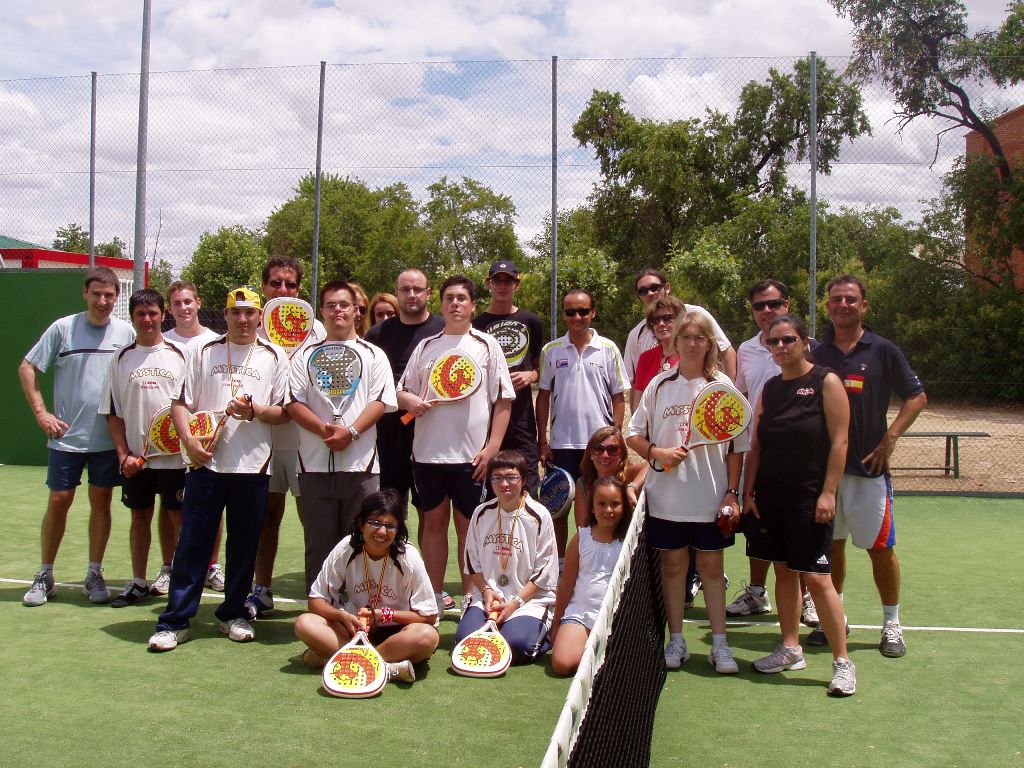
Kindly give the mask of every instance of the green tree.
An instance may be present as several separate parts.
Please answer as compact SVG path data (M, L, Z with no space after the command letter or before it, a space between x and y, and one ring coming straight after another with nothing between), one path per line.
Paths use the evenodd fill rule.
M160 293L166 298L168 289L173 279L172 264L165 259L159 259L156 263L151 265L149 269L148 276L149 287L154 290Z
M76 223L72 223L65 227L58 228L52 246L54 249L70 253L88 253L90 233L86 230Z
M425 251L425 236L419 222L418 206L405 185L400 183L374 190L358 179L325 173L321 181L320 225L318 258L320 284L338 278L358 281L370 292L392 289L398 273L406 266L422 264ZM267 243L270 254L290 256L301 261L305 268L304 285L308 295L311 279L315 177L309 174L301 179L293 197L272 213L267 222Z
M263 267L267 257L264 235L260 232L237 225L230 227L222 227L214 233L204 232L200 239L189 263L182 271L182 279L192 281L197 287L205 309L213 310L224 307L227 293L231 289L240 285L259 286Z

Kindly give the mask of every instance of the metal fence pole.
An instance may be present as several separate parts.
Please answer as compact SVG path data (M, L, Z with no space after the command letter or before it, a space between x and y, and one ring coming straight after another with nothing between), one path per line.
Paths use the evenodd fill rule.
M817 112L816 51L810 51L810 105L809 134L810 170L810 224L809 247L809 331L812 338L816 338L816 274L817 270L816 255L817 225L817 194L816 187L817 165Z
M89 177L89 266L91 270L95 265L95 219L96 163L96 125L97 103L97 71L91 71L91 102L90 125L90 154Z
M146 190L147 143L148 127L148 104L150 53L151 0L144 0L140 76L139 115L138 123L134 250L133 290L144 287L145 283Z
M312 268L310 292L311 304L315 313L317 308L318 286L318 248L320 219L321 173L325 87L326 61L320 61L320 69L317 136L315 168L315 191L313 221Z
M558 291L557 287L558 267L558 252L557 239L558 229L557 158L557 56L552 56L551 67L551 135L552 148L551 153L551 294L550 298L551 340L558 337Z

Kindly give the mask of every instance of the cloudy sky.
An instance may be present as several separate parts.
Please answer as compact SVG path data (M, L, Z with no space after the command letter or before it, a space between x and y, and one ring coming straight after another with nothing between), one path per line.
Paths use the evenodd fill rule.
M634 113L659 119L701 116L707 105L730 112L743 82L764 77L769 67L789 69L794 59L813 49L841 68L850 52L850 27L822 0L656 0L463 2L448 0L384 3L302 0L153 0L148 248L182 266L202 231L236 223L257 228L314 164L318 61L328 61L324 168L378 185L404 180L417 196L441 175L476 177L516 200L522 237L538 231L550 200L550 56L559 56L559 195L562 206L583 202L595 177L594 161L572 141L571 126L593 88L621 91ZM88 220L89 71L99 71L98 122L97 238L132 240L135 138L142 2L122 0L38 1L0 4L0 187L8 204L0 233L48 244L58 226ZM849 162L818 187L835 204L892 203L911 214L935 191L935 180L962 143L949 140L937 167L928 170L936 127L925 124L896 137L886 96L870 89L864 95L876 135L848 152ZM971 26L994 28L1004 14L1002 0L971 0ZM993 110L1005 105L992 96Z

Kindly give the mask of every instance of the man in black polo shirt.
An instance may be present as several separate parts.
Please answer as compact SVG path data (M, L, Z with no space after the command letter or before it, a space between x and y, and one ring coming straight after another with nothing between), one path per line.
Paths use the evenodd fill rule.
M542 343L542 323L537 315L514 304L514 296L520 284L519 272L512 261L502 260L491 264L486 286L491 295L491 302L486 311L475 317L472 322L473 327L496 337L504 353L516 394L512 407L510 421L501 448L516 450L527 459L527 489L535 496L539 485L537 430L531 385L539 380L539 362Z
M847 462L837 497L832 560L832 580L842 599L846 567L845 545L847 536L852 536L854 545L868 551L883 610L883 627L878 648L884 656L899 657L906 653L899 617L900 570L894 547L896 542L889 460L898 439L910 427L928 402L921 383L897 345L873 332L862 322L868 308L865 282L853 275L841 275L828 282L827 310L833 325L825 333L814 351L815 361L836 371L843 381L851 406ZM903 402L893 422L887 426L887 409L893 391ZM825 645L824 635L818 627L808 638L808 644Z

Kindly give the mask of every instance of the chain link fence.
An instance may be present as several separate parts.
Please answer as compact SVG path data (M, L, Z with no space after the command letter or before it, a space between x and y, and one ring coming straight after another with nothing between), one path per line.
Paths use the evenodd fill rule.
M470 178L509 198L515 207L515 233L522 246L545 235L552 209L552 138L557 144L557 205L560 212L588 205L602 172L592 149L578 145L572 130L595 90L619 92L632 116L657 122L705 118L709 109L734 115L745 83L766 81L772 69L789 74L802 55L772 58L492 61L338 65L326 66L322 165L324 172L359 180L373 190L401 183L418 206L427 203L433 183ZM168 262L176 275L188 264L202 233L237 225L259 232L315 167L320 66L151 73L150 81L146 257ZM6 204L0 233L49 247L58 228L89 222L90 76L0 81L0 181ZM829 174L816 177L818 199L831 210L891 207L907 222L918 222L965 148L962 130L938 136L947 125L924 117L902 127L890 94L870 82L860 88L873 133L845 143ZM972 386L969 374L952 372L915 430L987 433L959 441L959 466L954 473L943 437L902 440L893 461L897 467L937 468L895 471L898 490L1024 492L1024 413L1019 402L967 408L955 394ZM139 77L136 73L98 76L95 242L133 239ZM1024 103L1024 90L971 82L967 87L980 112L993 117ZM787 183L806 193L811 187L811 164L790 155ZM754 332L750 321L726 328L736 345ZM845 71L848 59L824 56L818 60L837 72ZM905 348L912 363L923 349Z

